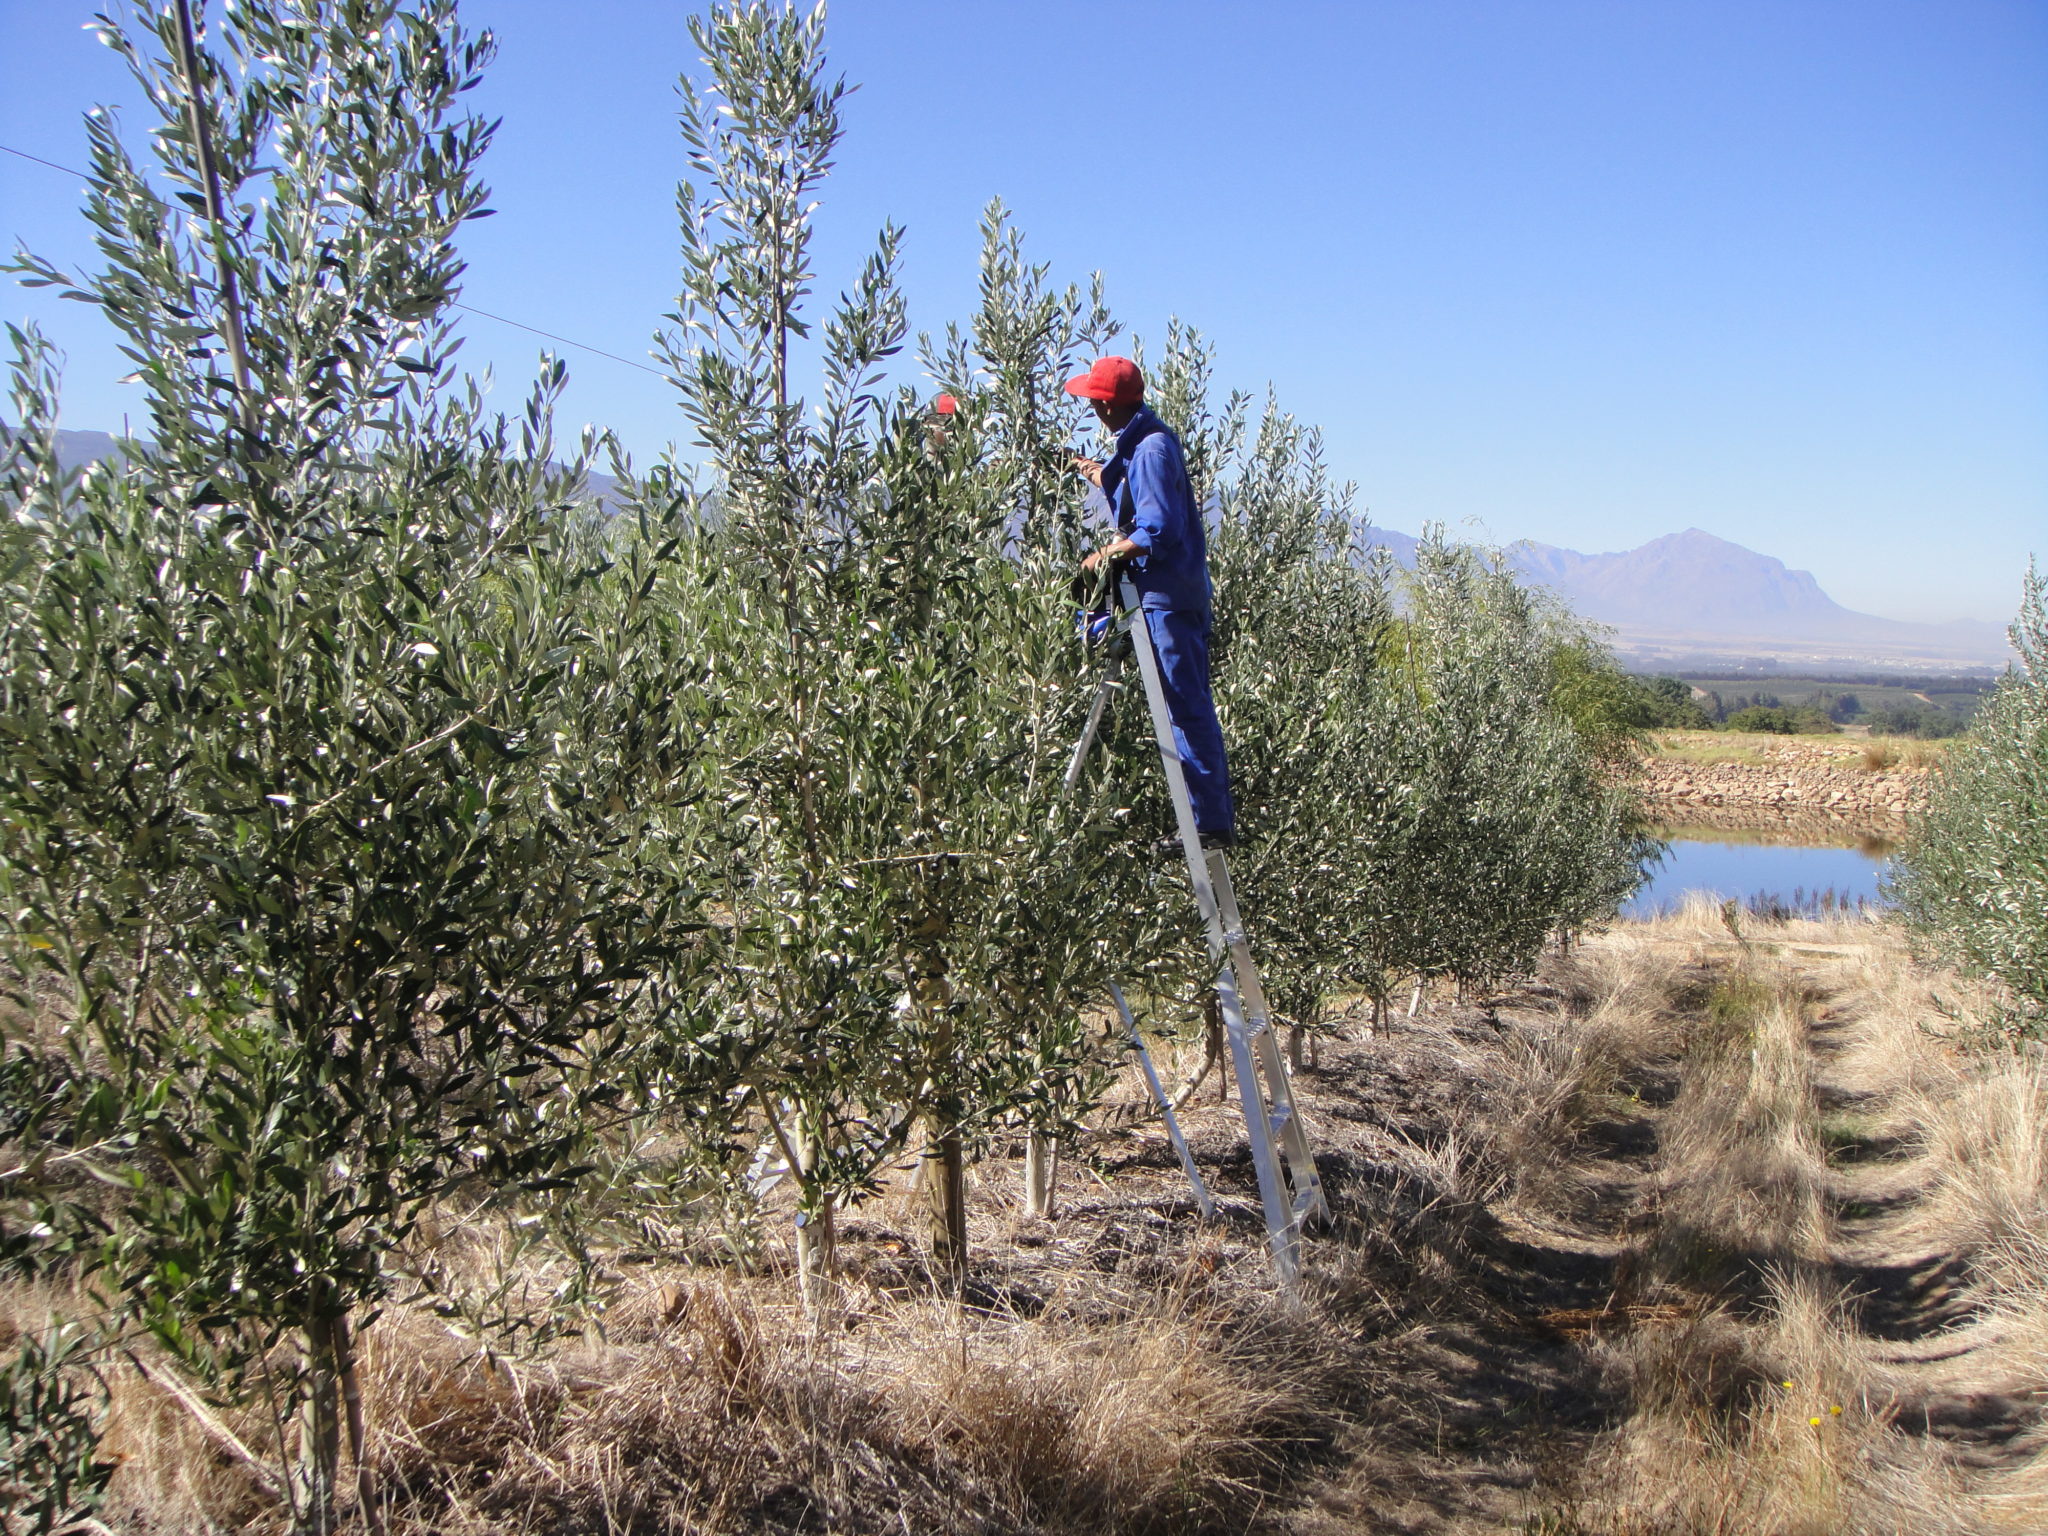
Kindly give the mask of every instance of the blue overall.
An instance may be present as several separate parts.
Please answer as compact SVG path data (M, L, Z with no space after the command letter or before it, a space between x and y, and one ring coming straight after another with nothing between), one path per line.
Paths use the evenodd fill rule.
M1174 736L1200 833L1227 834L1234 831L1234 811L1222 738L1212 699L1209 657L1211 590L1207 568L1205 531L1189 487L1182 450L1177 438L1151 410L1142 408L1118 435L1114 456L1104 465L1101 484L1107 503L1115 509L1117 530L1142 550L1127 565L1160 666Z

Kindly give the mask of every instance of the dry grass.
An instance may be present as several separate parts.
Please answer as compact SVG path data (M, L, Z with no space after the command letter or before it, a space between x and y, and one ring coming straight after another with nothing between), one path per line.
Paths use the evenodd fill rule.
M1092 1327L967 1314L940 1304L912 1302L814 1328L787 1303L786 1288L711 1281L661 1292L663 1318L642 1337L578 1351L516 1387L505 1372L423 1423L419 1405L444 1392L449 1371L423 1371L409 1349L379 1379L387 1421L409 1423L398 1472L416 1499L447 1506L436 1528L482 1532L546 1529L683 1530L880 1527L879 1513L894 1509L912 1529L1223 1530L1242 1515L1306 1408L1233 1364L1198 1307Z
M1196 1226L1160 1131L1123 1106L1073 1159L1056 1221L1025 1221L1000 1155L974 1175L976 1284L962 1302L935 1296L916 1254L907 1194L895 1189L849 1218L837 1305L807 1319L787 1274L638 1263L621 1267L602 1327L539 1358L497 1359L426 1311L397 1305L366 1336L369 1407L397 1536L533 1533L1235 1532L1327 1536L1364 1530L1612 1536L2018 1533L2048 1530L2048 1480L2035 1399L2048 1359L2048 1060L1964 1049L1995 1000L1915 965L1890 926L1864 917L1765 924L1698 899L1672 916L1620 927L1550 963L1537 985L1466 1007L1442 1003L1370 1040L1339 1026L1298 1084L1337 1211L1297 1306L1279 1303L1268 1279L1235 1110L1205 1090L1185 1119L1227 1217ZM279 1513L188 1412L125 1367L114 1371L107 1446L123 1460L104 1519L117 1531L279 1532ZM491 1282L509 1257L476 1232L449 1231L441 1252ZM53 1298L16 1288L0 1308L32 1327ZM268 1456L276 1442L254 1411L222 1418Z
M2048 1494L2035 1389L2048 1367L2048 1243L2039 1238L2048 1178L2048 1081L2038 1064L2015 1057L1972 1058L1954 1048L1958 1017L1987 1002L1963 984L1917 969L1890 927L1856 920L1744 925L1740 940L1704 906L1635 930L1630 945L1664 943L1717 975L1687 1029L1680 1093L1659 1122L1654 1206L1641 1215L1629 1288L1647 1325L1594 1332L1589 1344L1627 1384L1631 1414L1579 1468L1572 1494L1534 1528L1566 1536L1698 1536L1736 1532L1799 1536L1846 1532L1916 1536L2048 1530Z
M787 1276L747 1280L688 1271L642 1279L614 1310L612 1329L539 1362L494 1358L417 1311L396 1310L366 1336L366 1400L396 1530L483 1536L514 1532L943 1531L1205 1532L1241 1530L1300 1446L1324 1432L1313 1359L1285 1360L1302 1342L1244 1315L1252 1290L1208 1252L1194 1252L1181 1283L1160 1291L1093 1285L1085 1307L1052 1306L1035 1318L921 1297L886 1297L849 1286L829 1316L808 1320L793 1303ZM117 1529L158 1532L281 1530L280 1512L182 1407L130 1370L114 1370L105 1450L122 1464L104 1517ZM259 1414L221 1415L251 1445L267 1444Z
M1505 1045L1507 1076L1484 1143L1504 1186L1533 1207L1576 1205L1598 1190L1597 1166L1587 1158L1588 1138L1600 1127L1642 1114L1645 1094L1661 1098L1677 1058L1675 1023L1686 995L1698 985L1685 958L1668 946L1638 938L1631 925L1552 970L1564 1007L1552 1018L1528 1021Z
M1874 1497L1863 1473L1886 1429L1862 1398L1837 1342L1843 1327L1839 1298L1810 1279L1772 1276L1758 1312L1743 1320L1714 1308L1669 1326L1638 1331L1614 1352L1637 1390L1635 1416L1587 1468L1575 1529L1624 1536L1704 1536L1708 1533L1771 1533L1775 1536L1824 1536L1886 1529L1887 1496Z
M1838 735L1789 736L1772 733L1714 731L1672 731L1655 733L1650 742L1653 756L1704 766L1723 764L1849 768L1871 771L1927 768L1938 762L1948 743L1911 738Z
M1716 1291L1745 1276L1817 1258L1826 1237L1822 1187L1825 1161L1815 1122L1806 1046L1807 999L1800 986L1747 956L1714 985L1686 1040L1682 1091L1663 1122L1656 1261L1659 1272L1697 1289Z
M1899 769L1928 769L1940 762L1946 749L1946 741L1914 738L1873 736L1865 738L1860 755L1861 766L1867 771L1875 772Z

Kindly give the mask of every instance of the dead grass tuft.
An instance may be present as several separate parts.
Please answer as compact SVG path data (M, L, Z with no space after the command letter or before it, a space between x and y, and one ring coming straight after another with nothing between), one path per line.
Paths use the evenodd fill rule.
M479 1536L542 1531L717 1532L742 1530L1184 1532L1239 1530L1300 1446L1324 1432L1303 1373L1260 1359L1228 1301L1193 1295L1109 1320L1056 1314L1029 1319L923 1299L868 1297L815 1324L788 1301L786 1277L752 1282L681 1275L642 1286L635 1338L585 1341L542 1364L492 1360L419 1313L393 1313L366 1338L366 1391L396 1530ZM116 1505L155 1532L264 1528L272 1518L232 1467L219 1466L174 1407L126 1393L111 1442L125 1454Z

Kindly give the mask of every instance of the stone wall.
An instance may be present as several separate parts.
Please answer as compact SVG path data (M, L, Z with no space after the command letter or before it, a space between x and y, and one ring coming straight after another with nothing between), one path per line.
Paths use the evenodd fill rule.
M1903 768L1875 770L1793 761L1703 764L1655 756L1648 761L1642 789L1653 813L1679 822L1698 811L1746 811L1768 819L1802 819L1817 816L1850 823L1870 832L1898 832L1925 794L1929 774L1923 769Z

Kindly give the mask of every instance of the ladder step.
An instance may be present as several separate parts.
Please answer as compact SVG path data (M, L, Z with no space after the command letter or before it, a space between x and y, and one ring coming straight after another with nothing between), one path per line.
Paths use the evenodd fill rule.
M1312 1185L1296 1197L1291 1206L1292 1215L1295 1222L1300 1223L1310 1214L1322 1204L1319 1190Z
M1269 1133L1276 1138L1280 1136L1293 1116L1294 1110L1292 1103L1282 1103L1269 1112L1268 1121Z

